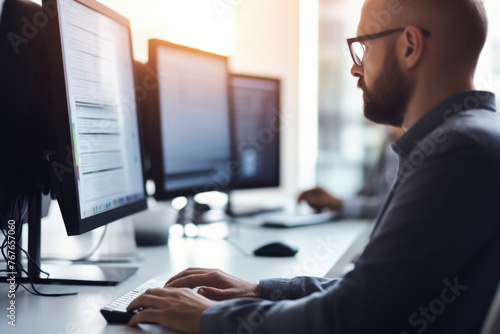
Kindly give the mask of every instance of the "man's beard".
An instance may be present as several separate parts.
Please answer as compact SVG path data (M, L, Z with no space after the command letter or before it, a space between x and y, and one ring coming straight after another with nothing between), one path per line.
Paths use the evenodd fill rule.
M364 116L369 120L379 124L391 125L395 127L401 127L404 119L411 96L413 92L413 86L400 70L394 55L386 57L384 64L385 73L381 73L375 81L373 87L373 92L368 92L363 78L359 78L358 87L363 90L364 110Z

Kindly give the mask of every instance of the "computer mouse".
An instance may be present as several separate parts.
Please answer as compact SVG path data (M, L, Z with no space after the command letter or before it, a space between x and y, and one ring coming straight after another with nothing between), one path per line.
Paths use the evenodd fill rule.
M289 257L293 256L298 252L298 248L289 244L282 242L273 242L261 246L253 251L255 256L278 257Z

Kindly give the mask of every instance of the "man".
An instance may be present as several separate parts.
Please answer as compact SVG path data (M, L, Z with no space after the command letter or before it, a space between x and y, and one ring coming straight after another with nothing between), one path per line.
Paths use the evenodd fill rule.
M234 278L218 271L199 269L189 269L172 278L163 289L150 290L131 303L128 309L145 308L131 319L130 324L154 322L186 332L200 333L479 333L500 278L500 208L500 117L496 113L493 93L473 91L474 71L488 30L483 5L473 0L366 0L357 32L361 45L354 45L356 40L349 40L355 63L351 70L364 94L366 118L379 123L402 127L407 131L393 146L401 161L396 181L376 220L369 244L355 262L355 268L339 281L305 277L264 280L257 285ZM199 286L198 294L188 289L173 289L173 287ZM213 300L236 298L219 302Z
M377 161L370 173L368 178L362 188L355 196L342 199L335 197L322 188L318 187L302 192L298 199L299 202L304 201L315 210L320 212L326 210L337 212L344 218L352 218L375 219L396 177L399 160L390 145L402 136L405 130L390 126L385 126L386 137Z

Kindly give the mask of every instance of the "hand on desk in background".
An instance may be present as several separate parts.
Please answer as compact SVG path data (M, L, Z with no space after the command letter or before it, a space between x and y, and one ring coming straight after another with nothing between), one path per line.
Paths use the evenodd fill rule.
M317 211L320 212L325 209L333 211L340 211L342 208L343 201L331 195L325 190L319 187L317 187L310 190L305 191L298 197L298 202L304 201L310 206Z
M154 323L179 331L189 333L201 333L200 328L201 315L207 309L216 303L200 295L190 289L168 288L161 288L157 289L150 289L131 302L127 308L127 312L142 308L142 310L133 316L129 322L130 327L140 323Z
M190 288L195 287L199 287L198 294L202 295L207 298L218 301L236 298L248 297L253 298L259 298L259 288L258 284L251 283L238 278L216 269L189 268L171 278L165 285L165 287L185 287Z

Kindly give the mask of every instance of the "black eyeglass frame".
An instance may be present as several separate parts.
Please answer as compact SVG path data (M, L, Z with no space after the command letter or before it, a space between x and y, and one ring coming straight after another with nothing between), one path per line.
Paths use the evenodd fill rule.
M382 37L398 32L402 32L407 28L406 27L402 28L398 28L380 32L347 39L348 47L355 65L359 67L363 67L363 60L359 59L352 48L352 44L358 42L367 41L365 40L370 40ZM425 29L419 28L424 36L425 37L431 37L431 32Z

